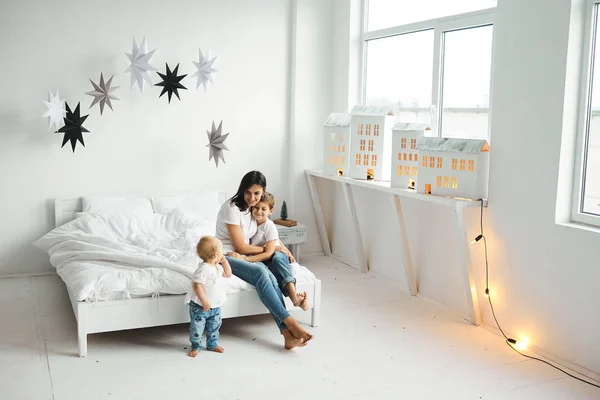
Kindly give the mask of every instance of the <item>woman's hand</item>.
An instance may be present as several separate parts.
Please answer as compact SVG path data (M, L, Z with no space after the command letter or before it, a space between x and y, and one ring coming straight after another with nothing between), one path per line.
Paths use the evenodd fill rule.
M288 256L290 263L292 263L296 261L294 257L290 251L284 246L276 246L276 251L279 251L283 253L287 256Z
M245 258L246 257L236 252L229 252L225 255L227 256L244 260Z

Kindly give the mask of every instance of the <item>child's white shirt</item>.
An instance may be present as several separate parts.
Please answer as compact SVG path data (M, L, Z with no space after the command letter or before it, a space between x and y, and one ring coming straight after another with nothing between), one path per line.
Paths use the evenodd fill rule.
M200 262L200 263L192 278L192 282L202 284L204 292L210 304L211 308L215 308L220 307L227 300L225 288L225 284L223 274L223 267L218 263L216 268L210 264L205 262ZM192 286L186 295L185 302L187 304L192 301L199 305L203 305L196 294L192 283Z
M273 221L268 219L262 224L257 226L257 230L253 237L250 240L250 244L256 246L264 247L268 241L276 240L276 246L280 246L279 238L279 234L277 229Z

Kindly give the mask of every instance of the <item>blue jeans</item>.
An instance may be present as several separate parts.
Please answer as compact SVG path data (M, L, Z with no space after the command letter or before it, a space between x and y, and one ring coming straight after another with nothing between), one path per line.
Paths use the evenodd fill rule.
M280 290L284 295L290 297L286 287L290 282L296 283L296 280L293 275L288 256L281 252L277 250L270 261L264 261L264 263L273 274L278 282Z
M258 262L252 263L233 257L226 257L231 267L233 274L256 288L259 297L262 302L270 312L281 331L285 328L283 320L290 316L286 308L282 293L275 277L263 263Z
M202 307L191 300L189 304L190 320L190 340L193 350L201 350L201 343L202 335L206 327L206 348L209 350L213 350L217 345L219 337L219 328L221 327L222 323L220 307L212 308L208 311L204 311Z

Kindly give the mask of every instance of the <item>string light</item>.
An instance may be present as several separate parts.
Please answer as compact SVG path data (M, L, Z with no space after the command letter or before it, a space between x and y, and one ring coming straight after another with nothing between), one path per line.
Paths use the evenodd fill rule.
M573 375L566 371L547 361L540 358L521 353L522 350L526 350L529 344L528 338L524 337L518 341L513 338L509 338L502 329L496 317L489 289L489 267L487 249L487 242L483 230L483 209L484 203L483 199L479 199L481 205L480 234L470 242L474 244L483 239L484 243L485 265L485 296L488 300L493 317L496 325L505 339L505 341L509 347L519 354L527 358L539 361L544 363L573 378L592 386L600 388L600 386L591 382Z

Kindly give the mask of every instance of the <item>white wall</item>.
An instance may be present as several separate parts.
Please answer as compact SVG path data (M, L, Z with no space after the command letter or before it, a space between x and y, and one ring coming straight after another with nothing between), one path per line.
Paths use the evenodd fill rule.
M518 337L525 336L536 346L555 356L600 373L597 339L600 335L600 319L595 296L600 290L600 234L555 224L555 215L561 146L564 122L572 117L573 110L564 111L566 66L569 57L578 52L568 48L571 0L503 0L498 2L494 41L494 59L492 83L491 162L489 188L489 208L485 210L485 230L489 245L490 279L496 314L504 329ZM466 303L458 256L458 240L452 210L407 200L404 207L413 258L418 270L420 294L466 314ZM372 270L401 282L405 282L400 249L400 238L390 197L359 189L356 193L359 218ZM321 196L334 199L325 206L329 228L333 237L347 237L347 211L341 209L335 186L320 181ZM484 324L495 325L483 294L484 278L483 246L479 243L472 251ZM355 242L334 240L334 253L347 256L354 253ZM470 237L478 233L478 209L467 212L467 225ZM334 98L338 99L348 93L348 86L338 84ZM339 57L335 59L339 69L349 68ZM335 26L343 32L349 27L346 23ZM344 45L352 49L353 43L349 41ZM572 108L574 102L565 102ZM336 38L345 36L338 32Z
M331 90L333 75L332 61L333 31L332 26L333 14L332 1L314 0L298 0L295 23L294 70L291 104L290 146L291 152L288 161L291 167L289 177L291 198L290 217L306 225L309 233L307 243L302 246L302 253L322 253L322 250L304 170L322 168L322 147L323 123L331 110L332 97Z
M0 274L44 272L52 270L45 255L30 244L53 227L52 199L56 196L144 194L219 188L235 191L244 172L254 169L262 170L268 178L268 187L279 199L287 196L289 183L282 170L287 155L291 40L292 2L277 0L234 1L180 0L173 2L133 0L103 2L23 0L0 3L0 94L0 186L3 194L0 210ZM167 61L172 68L180 62L180 73L189 75L181 82L189 89L180 91L182 100L175 98L168 105L166 95L159 99L160 87L150 87L142 94L129 86L130 76L122 74L129 64L125 52L131 52L133 36L139 41L147 35L150 49L158 49L151 63L163 72ZM73 155L68 145L61 149L62 136L49 132L44 115L47 90L58 88L71 106L81 101L83 111L90 115L84 125L92 133L83 135L87 147L78 147ZM122 86L115 93L122 100L115 103L115 112L108 110L101 117L97 106L89 110L92 98L83 93L93 90L88 78L98 81L101 70L105 76L116 74L114 84ZM232 133L225 143L231 151L225 153L226 163L217 169L208 159L206 131L213 121L223 120L224 131ZM199 47L217 54L216 86L196 92L193 61L197 60ZM152 82L160 81L155 73Z

